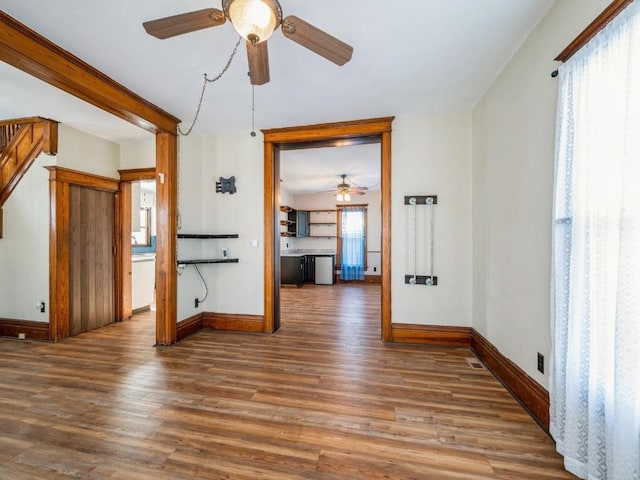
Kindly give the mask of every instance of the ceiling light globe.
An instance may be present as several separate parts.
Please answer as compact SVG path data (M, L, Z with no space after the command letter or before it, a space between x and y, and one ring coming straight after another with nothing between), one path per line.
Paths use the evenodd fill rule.
M341 202L344 201L344 197L342 193L338 193L336 197L337 201Z
M241 36L252 43L257 43L265 41L271 36L277 26L277 18L275 13L271 7L262 0L233 0L229 6L229 16L234 27Z
M350 194L346 193L344 195L344 201L348 202L352 200L351 199Z

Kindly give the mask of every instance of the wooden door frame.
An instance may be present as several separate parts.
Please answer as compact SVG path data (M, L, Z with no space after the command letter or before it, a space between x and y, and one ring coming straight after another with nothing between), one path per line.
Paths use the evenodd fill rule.
M120 192L118 204L119 208L117 222L119 226L118 242L121 253L120 261L116 267L116 279L117 313L120 321L132 318L132 288L131 265L132 260L131 243L132 227L131 223L132 215L132 183L147 180L156 180L156 167L135 169L119 170L120 178Z
M280 177L279 152L283 149L308 148L324 146L342 146L366 143L379 143L381 147L381 213L382 217L381 282L381 340L387 342L392 341L391 327L391 137L393 116L370 119L275 129L263 130L264 138L264 227L265 262L264 279L264 332L272 333L278 328L280 310L279 293L280 283L279 258L280 245L279 220Z
M74 186L109 192L114 194L114 246L119 234L117 224L119 197L119 188L118 181L113 179L55 166L48 166L49 176L50 204L50 223L53 227L50 231L49 274L49 303L50 307L49 324L49 340L58 341L68 337L70 333L70 250L69 240L70 218L70 187ZM120 263L120 252L116 247L114 267ZM114 289L117 289L117 279L114 277ZM114 309L118 306L116 293Z
M177 126L180 120L124 87L106 75L11 17L0 10L0 60L36 78L154 134L156 138L156 158L157 180L156 205L157 210L156 285L156 345L171 345L177 341L177 282L176 259L177 222ZM56 224L51 224L50 237L56 237ZM49 249L61 247L52 243Z

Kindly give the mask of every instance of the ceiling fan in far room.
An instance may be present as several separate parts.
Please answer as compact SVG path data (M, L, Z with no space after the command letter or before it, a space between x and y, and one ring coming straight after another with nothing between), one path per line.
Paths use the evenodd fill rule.
M222 25L228 19L240 35L245 39L248 57L250 82L254 85L262 85L270 81L267 40L276 29L280 26L284 36L340 66L345 64L351 59L353 51L352 47L314 26L292 15L283 18L281 6L277 0L222 0L222 10L211 8L185 13L144 22L143 25L148 34L160 39L164 39L207 28Z
M342 180L336 187L335 191L337 201L351 201L351 195L364 195L368 189L368 187L363 187L356 184L352 180L348 178L346 174L339 175ZM348 180L351 183L347 183ZM331 190L332 193L335 190Z

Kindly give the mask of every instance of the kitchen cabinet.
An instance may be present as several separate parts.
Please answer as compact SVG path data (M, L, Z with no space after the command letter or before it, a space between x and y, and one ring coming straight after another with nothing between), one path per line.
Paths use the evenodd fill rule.
M299 287L303 285L304 281L304 277L305 257L302 255L295 255L291 256L287 255L288 256L281 256L281 284L286 285L296 285Z
M315 261L316 257L313 255L305 255L304 258L305 259L304 264L305 265L304 272L304 281L307 282L311 282L311 283L315 282Z
M296 213L296 237L308 237L310 234L310 222L309 211L305 211L297 210Z

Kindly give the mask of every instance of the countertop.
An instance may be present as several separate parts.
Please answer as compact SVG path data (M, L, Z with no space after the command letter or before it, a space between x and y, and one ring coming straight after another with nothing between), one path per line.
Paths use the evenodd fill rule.
M323 256L336 256L336 250L324 249L299 249L296 250L281 251L280 256L283 257L299 257L308 255Z
M133 254L132 257L132 262L136 263L139 262L146 262L155 261L156 257L156 253L147 253L143 254Z

